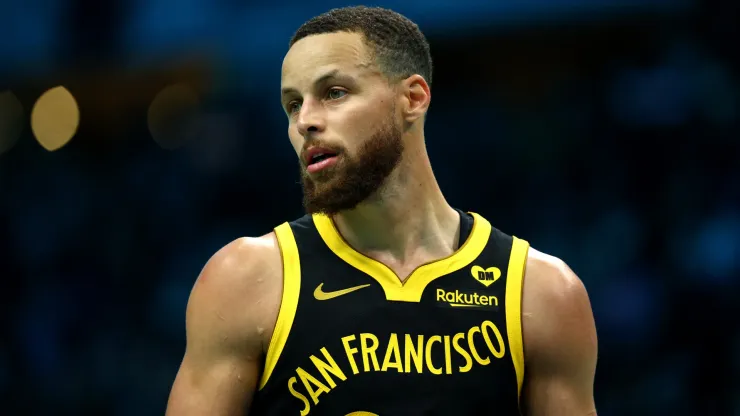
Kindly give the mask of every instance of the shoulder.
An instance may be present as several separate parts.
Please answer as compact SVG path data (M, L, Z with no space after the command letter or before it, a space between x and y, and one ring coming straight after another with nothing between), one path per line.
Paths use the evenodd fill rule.
M580 354L592 351L595 355L597 340L590 302L584 283L563 260L530 248L525 270L522 304L522 327L524 340L525 362L546 361L550 358L557 359L559 354L571 352Z
M280 305L282 290L282 263L280 249L275 233L271 232L260 237L245 237L236 239L220 249L208 260L194 284L187 307L186 322L189 332L207 333L216 338L232 337L235 333L243 341L260 348L268 342Z
M586 289L581 280L563 260L530 247L527 258L525 272L525 294L530 296L530 300L538 301L532 306L537 306L543 303L553 306L565 306L559 303L570 304L572 300L587 298Z
M242 237L230 242L215 253L207 262L198 278L197 284L206 286L215 289L219 289L225 286L233 290L235 286L251 286L255 283L260 283L264 281L261 271L270 270L279 265L274 263L280 259L280 251L275 232L271 232L260 237Z

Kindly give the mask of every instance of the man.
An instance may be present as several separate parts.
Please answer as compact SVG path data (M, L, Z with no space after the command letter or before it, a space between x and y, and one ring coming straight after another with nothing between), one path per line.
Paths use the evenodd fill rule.
M379 8L354 7L332 10L305 23L293 37L282 67L282 102L289 121L288 135L299 157L307 216L257 238L241 238L227 245L210 259L195 285L187 309L187 349L168 402L168 415L356 415L515 415L575 416L596 414L592 391L598 345L590 304L583 284L562 261L530 248L526 242L497 231L481 216L456 210L446 203L433 174L424 145L424 120L430 101L432 66L428 44L416 25L397 13Z

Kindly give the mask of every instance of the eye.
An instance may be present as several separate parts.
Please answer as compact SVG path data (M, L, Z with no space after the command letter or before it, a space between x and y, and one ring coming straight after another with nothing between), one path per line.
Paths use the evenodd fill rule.
M300 110L301 103L298 101L292 101L287 104L286 109L290 115Z
M327 96L330 100L334 100L342 98L343 96L347 94L348 93L344 90L336 88L333 88L328 91Z

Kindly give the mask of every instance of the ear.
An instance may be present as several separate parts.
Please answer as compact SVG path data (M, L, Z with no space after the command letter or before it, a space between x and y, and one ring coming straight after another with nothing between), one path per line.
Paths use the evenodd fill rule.
M431 94L429 86L425 79L420 75L416 74L409 77L401 82L401 88L403 107L403 116L406 122L410 123L423 118L427 111L430 104Z

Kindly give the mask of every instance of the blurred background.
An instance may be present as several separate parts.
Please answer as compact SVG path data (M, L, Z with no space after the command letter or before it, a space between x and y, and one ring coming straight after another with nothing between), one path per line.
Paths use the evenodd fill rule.
M307 18L347 3L332 0L265 2L218 0L0 0L0 410L2 415L161 415L184 350L184 311L191 286L210 255L236 237L262 235L281 222L302 216L297 161L287 138L287 121L279 103L280 67L290 36ZM429 152L442 188L453 206L483 214L500 230L529 240L534 247L563 258L579 274L589 291L601 341L595 393L599 415L740 415L740 56L737 1L621 0L376 1L415 20L430 40L436 67L427 134Z

